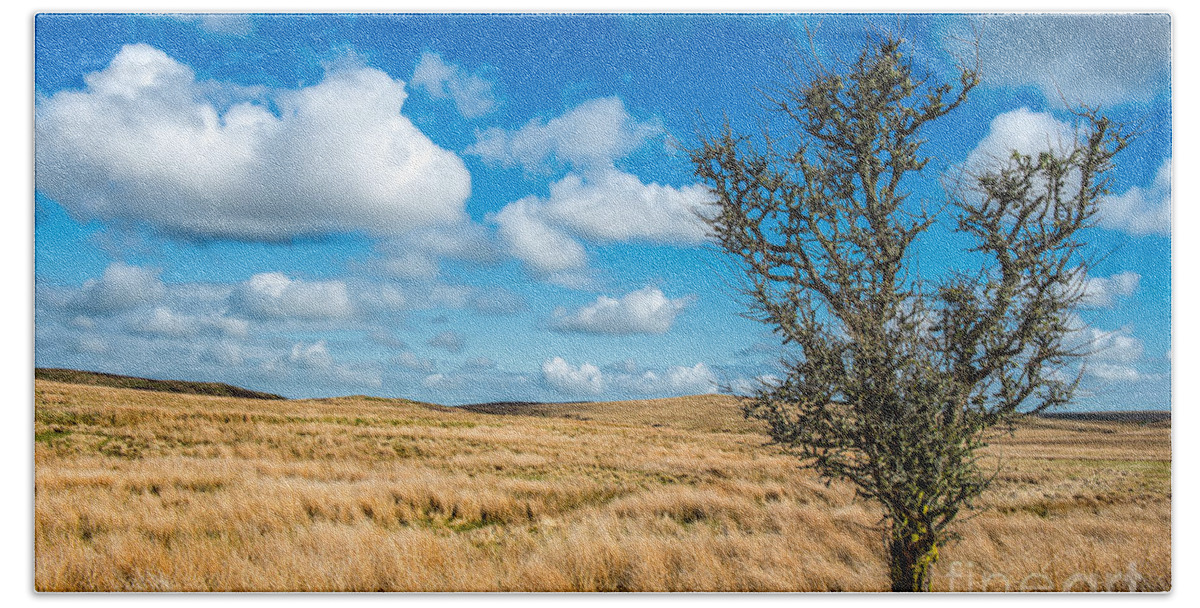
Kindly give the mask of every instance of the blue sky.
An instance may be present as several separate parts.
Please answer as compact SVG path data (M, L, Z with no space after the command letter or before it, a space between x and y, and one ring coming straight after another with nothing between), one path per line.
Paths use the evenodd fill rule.
M1171 135L1170 20L1162 15L985 16L739 15L503 16L39 16L35 31L35 364L156 377L222 381L297 397L363 393L453 404L497 400L582 400L652 397L708 392L720 384L742 387L776 371L779 346L766 327L741 318L734 274L690 213L707 195L675 141L687 146L726 117L739 130L756 131L764 114L761 93L786 81L782 60L812 49L824 61L853 57L869 30L902 30L921 69L946 78L977 30L984 81L965 105L924 132L933 161L910 187L915 198L937 204L943 175L1018 148L1029 151L1070 131L1069 104L1097 105L1142 133L1118 161L1111 195L1087 239L1097 263L1089 275L1087 307L1079 311L1079 338L1093 344L1076 408L1163 409L1171 407ZM946 230L933 230L916 252L923 273L933 277L954 267L960 242Z

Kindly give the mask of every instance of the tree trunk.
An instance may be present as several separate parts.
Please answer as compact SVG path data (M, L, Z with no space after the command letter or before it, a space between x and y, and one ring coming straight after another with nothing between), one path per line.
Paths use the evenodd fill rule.
M904 530L898 530L893 533L890 544L890 558L889 562L892 585L891 590L895 592L925 592L930 590L932 565L937 560L938 554L936 545L931 535L915 533Z

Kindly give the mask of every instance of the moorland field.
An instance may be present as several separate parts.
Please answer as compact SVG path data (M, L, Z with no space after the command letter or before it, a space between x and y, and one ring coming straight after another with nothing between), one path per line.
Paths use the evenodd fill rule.
M372 397L291 400L171 393L41 379L35 380L35 586L38 590L411 591L747 591L888 590L878 511L839 482L827 486L768 441L755 422L743 420L732 397L714 395L614 403L486 405L467 409ZM996 437L983 464L998 471L995 482L970 519L960 523L961 541L943 550L935 571L934 590L1165 590L1171 587L1171 452L1169 419L1034 419Z

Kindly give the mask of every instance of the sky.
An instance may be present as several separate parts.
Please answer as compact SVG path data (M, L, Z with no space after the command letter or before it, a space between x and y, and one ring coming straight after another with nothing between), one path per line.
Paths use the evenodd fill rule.
M953 78L957 59L977 56L984 78L966 104L922 132L931 162L908 187L916 200L939 206L947 176L1018 149L1029 153L1072 136L1072 106L1095 106L1140 134L1118 159L1109 196L1086 239L1092 260L1076 337L1094 347L1084 362L1076 409L1170 409L1171 400L1171 20L1166 15L176 15L41 15L35 20L34 193L35 364L150 377L225 382L293 397L369 394L453 404L493 401L570 401L660 397L747 388L778 373L782 348L770 328L743 317L735 268L708 240L693 211L709 199L684 150L725 121L744 133L775 125L762 96L789 83L788 61L804 56L830 63L853 58L872 32L901 32L919 69L935 78ZM939 226L914 251L916 267L933 280L957 268L965 242Z

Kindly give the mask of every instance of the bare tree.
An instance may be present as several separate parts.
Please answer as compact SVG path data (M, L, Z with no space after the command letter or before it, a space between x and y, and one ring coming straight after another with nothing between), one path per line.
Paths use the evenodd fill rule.
M928 213L908 199L908 190L930 159L921 154L921 128L959 107L979 81L976 69L962 66L954 85L916 77L903 40L882 35L838 71L810 65L812 79L767 100L792 131L785 140L768 134L755 138L734 134L728 122L718 136L703 136L691 155L698 174L710 188L716 204L708 220L713 238L742 268L752 317L772 326L796 355L784 361L785 377L744 400L744 414L766 421L771 437L828 480L848 480L862 497L881 505L893 591L928 591L940 548L956 537L951 526L989 484L978 462L988 429L1069 401L1079 377L1062 369L1080 350L1072 346L1070 312L1081 300L1085 269L1079 232L1089 226L1108 187L1106 174L1130 135L1094 111L1079 111L1077 139L1033 156L1015 152L995 169L966 176L967 187L950 193L942 213ZM975 265L935 284L914 271L913 243L942 215L954 214L954 228L976 242L960 259Z

